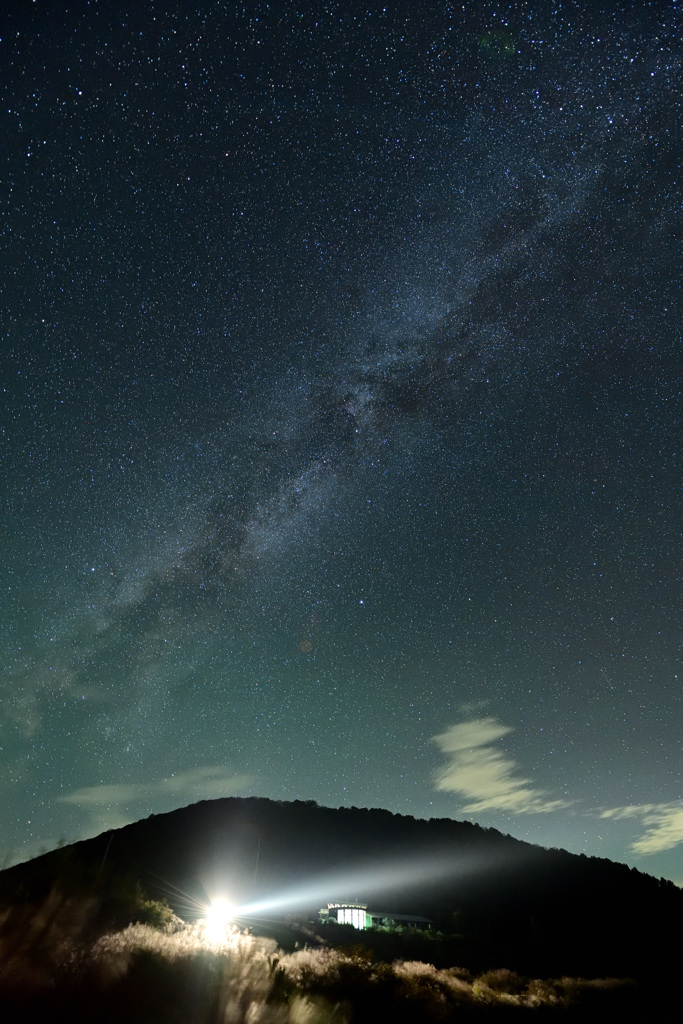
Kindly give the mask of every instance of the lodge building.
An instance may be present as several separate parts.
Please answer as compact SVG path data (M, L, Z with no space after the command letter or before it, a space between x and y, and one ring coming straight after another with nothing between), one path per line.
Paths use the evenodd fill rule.
M414 928L424 930L431 928L431 922L422 916L414 915L399 914L392 911L376 910L369 910L367 904L352 902L328 903L326 907L320 909L319 914L321 923L349 924L358 929L363 929L380 926L392 926Z

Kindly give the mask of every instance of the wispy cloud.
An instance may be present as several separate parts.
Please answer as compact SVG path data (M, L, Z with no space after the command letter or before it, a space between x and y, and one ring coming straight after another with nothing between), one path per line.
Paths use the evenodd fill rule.
M683 843L683 803L677 801L668 803L631 805L604 810L600 817L616 820L632 818L640 819L645 829L644 833L631 844L630 848L634 853L647 854L661 853Z
M466 802L462 807L462 811L475 813L493 810L521 814L547 813L568 806L570 802L562 799L549 799L545 790L534 788L529 779L518 777L516 763L497 745L502 738L513 730L491 716L457 724L432 739L447 757L447 763L436 773L436 789L460 794Z
M237 774L227 766L214 766L197 768L145 783L133 784L105 784L80 788L59 798L60 802L75 805L87 811L101 828L118 828L140 817L142 812L139 805L150 805L153 801L156 808L164 797L173 802L189 801L194 802L204 799L214 799L242 793L251 786L254 777L244 774Z

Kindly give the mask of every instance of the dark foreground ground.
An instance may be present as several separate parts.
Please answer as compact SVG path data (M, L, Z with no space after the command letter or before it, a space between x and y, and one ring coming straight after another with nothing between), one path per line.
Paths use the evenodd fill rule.
M449 940L401 933L357 932L333 925L324 930L280 922L261 925L262 935L230 925L216 935L201 922L190 924L168 916L152 925L138 923L99 935L89 934L92 909L53 896L44 906L22 921L16 911L5 913L0 926L0 1020L10 1022L129 1024L306 1024L375 1024L380 1020L411 1022L464 1021L483 1017L552 1020L642 1022L679 1020L663 978L651 984L626 978L534 978L500 967L479 972L448 962ZM435 963L409 956L432 949Z

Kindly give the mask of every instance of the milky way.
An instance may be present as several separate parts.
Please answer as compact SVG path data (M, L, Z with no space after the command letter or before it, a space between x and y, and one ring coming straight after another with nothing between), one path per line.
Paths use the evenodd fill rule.
M3 382L2 837L7 859L198 799L236 793L388 808L420 816L470 817L531 841L614 857L681 881L680 511L680 54L674 5L587 11L584 4L344 5L168 5L132 10L117 2L69 10L12 11L4 16L3 335Z

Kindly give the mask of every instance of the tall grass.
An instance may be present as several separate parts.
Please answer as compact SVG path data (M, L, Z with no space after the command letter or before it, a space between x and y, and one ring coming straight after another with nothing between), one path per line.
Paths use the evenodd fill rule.
M572 978L532 979L501 968L474 976L461 967L438 968L421 961L396 960L393 964L376 960L364 949L307 948L284 954L272 939L257 937L230 926L218 937L200 923L191 925L174 918L158 929L139 922L91 939L90 932L98 908L71 903L54 892L26 920L6 913L0 921L0 1017L5 1020L94 1022L105 1024L287 1024L352 1024L463 1021L485 1014L532 1015L535 1020L558 1015L584 1021L601 1020L607 1015L624 1020L639 1020L634 982L611 979L591 980Z

